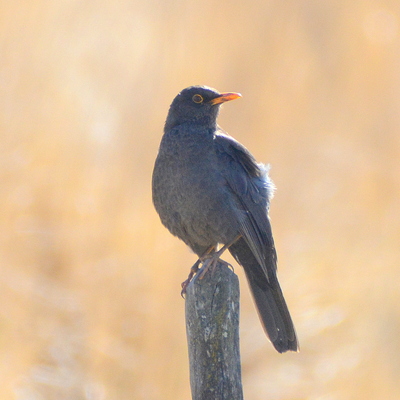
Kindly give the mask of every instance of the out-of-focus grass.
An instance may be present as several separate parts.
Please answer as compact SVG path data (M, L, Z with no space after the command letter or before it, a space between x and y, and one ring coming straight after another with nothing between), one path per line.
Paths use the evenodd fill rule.
M152 167L169 104L180 89L192 84L207 84L220 90L241 92L244 99L225 106L219 121L226 130L250 148L259 160L272 163L271 174L278 188L271 214L279 256L279 276L301 339L301 354L276 354L263 334L243 278L242 292L241 335L244 386L247 399L399 399L400 339L398 279L400 260L400 167L399 5L385 0L378 5L349 2L217 2L207 0L201 2L117 1L6 3L1 6L0 41L0 165L1 262L0 279L0 399L185 399L190 398L183 310L179 287L195 257L162 227L151 205L150 183Z

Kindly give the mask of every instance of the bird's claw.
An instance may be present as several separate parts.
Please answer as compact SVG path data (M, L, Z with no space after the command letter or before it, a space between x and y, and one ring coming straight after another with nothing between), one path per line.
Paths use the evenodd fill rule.
M182 298L185 298L186 291L187 287L191 281L193 277L199 270L199 265L201 262L200 258L199 260L197 260L195 264L191 267L190 272L187 279L183 282L182 281L181 288L182 286L181 294Z

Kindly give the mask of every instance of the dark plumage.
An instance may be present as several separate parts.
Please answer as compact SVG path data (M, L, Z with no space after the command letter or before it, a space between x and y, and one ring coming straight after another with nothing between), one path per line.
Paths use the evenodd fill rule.
M276 276L277 260L268 212L269 202L273 194L273 185L268 176L268 167L258 163L246 148L219 128L216 121L222 102L237 99L241 95L234 93L222 93L204 86L192 86L179 93L171 104L153 174L153 202L162 222L173 234L182 240L204 261L205 254L216 251L218 244L230 245L229 251L244 269L262 322L266 332L278 352L298 351L298 344L293 324Z

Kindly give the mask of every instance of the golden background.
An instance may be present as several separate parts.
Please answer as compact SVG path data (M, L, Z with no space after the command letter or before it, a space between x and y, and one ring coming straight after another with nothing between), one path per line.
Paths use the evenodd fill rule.
M194 0L104 1L18 1L0 3L0 211L1 215L0 316L0 398L23 400L190 399L183 302L179 288L196 257L161 225L151 203L151 173L169 103L182 88L194 84L205 84L223 91L241 91L243 98L224 106L218 123L253 152L257 159L272 164L271 176L278 188L270 210L279 260L279 276L301 343L301 353L278 355L264 335L239 266L235 269L241 280L241 347L245 398L249 400L303 399L318 400L375 399L396 400L400 399L400 163L400 3L396 1L228 1Z

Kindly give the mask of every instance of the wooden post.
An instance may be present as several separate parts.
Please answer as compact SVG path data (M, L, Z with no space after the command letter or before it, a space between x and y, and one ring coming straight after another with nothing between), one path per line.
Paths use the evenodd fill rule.
M186 326L189 351L190 373L190 380L192 395L192 400L243 400L239 343L239 284L237 276L225 265L218 263L215 269L206 273L201 280L197 274L187 288L186 295Z

